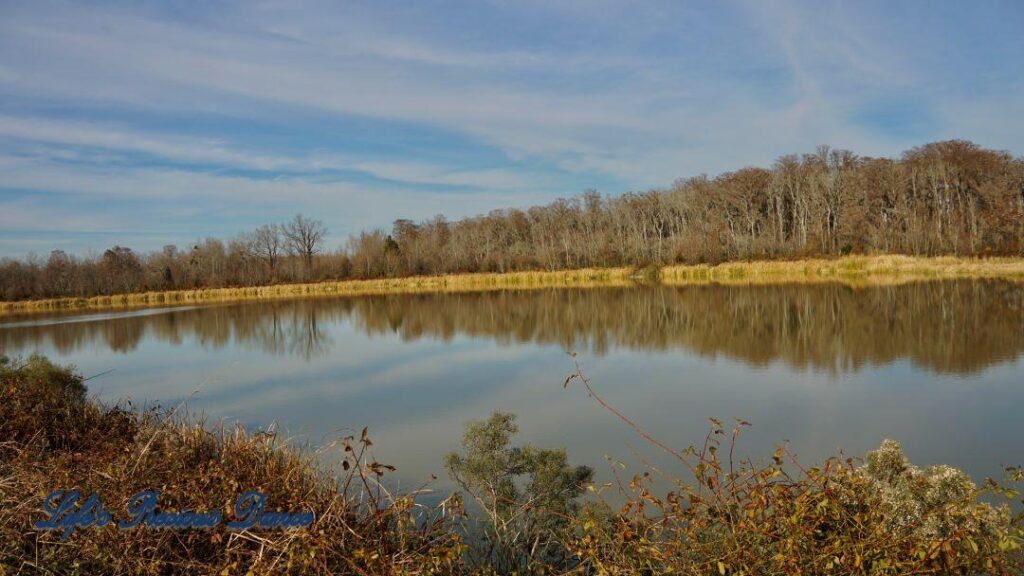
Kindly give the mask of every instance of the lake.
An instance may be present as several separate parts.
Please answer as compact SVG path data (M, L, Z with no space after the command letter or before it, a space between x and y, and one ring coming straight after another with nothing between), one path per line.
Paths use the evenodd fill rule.
M12 357L38 351L62 363L74 363L85 376L105 373L87 382L92 393L109 402L127 398L136 406L187 404L213 421L240 422L252 429L276 424L289 436L319 445L368 425L379 460L397 466L396 480L415 488L436 474L435 488L449 489L442 456L457 447L464 422L499 410L518 414L522 441L546 447L566 447L572 463L593 465L600 479L608 479L606 457L621 460L636 471L646 462L674 472L673 464L590 398L576 382L563 389L564 378L574 370L572 351L600 395L656 437L679 448L702 440L709 417L746 419L753 424L740 441L738 453L766 461L776 443L786 440L805 463L839 451L859 456L888 436L900 441L915 464L946 463L966 469L976 480L1000 473L1002 465L1024 463L1024 284L998 281L937 281L880 287L850 287L837 284L556 289L267 301L188 307L3 318L0 322L0 351Z

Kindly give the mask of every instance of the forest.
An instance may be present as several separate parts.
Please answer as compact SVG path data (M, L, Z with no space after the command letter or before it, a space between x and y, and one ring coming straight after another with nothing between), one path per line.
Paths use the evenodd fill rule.
M499 209L488 214L451 221L440 215L422 222L395 219L391 230L365 230L335 249L324 246L328 231L322 222L300 215L283 224L268 224L226 240L208 237L185 248L172 245L145 254L117 245L100 254L74 255L58 249L45 256L0 259L0 300L90 296L145 291L265 285L279 283L446 274L702 263L845 255L850 253L971 256L1024 256L1024 158L957 139L917 146L895 159L866 157L824 146L809 154L781 156L770 168L750 167L712 177L704 175L678 180L668 188L606 196L591 189L577 196L526 209Z

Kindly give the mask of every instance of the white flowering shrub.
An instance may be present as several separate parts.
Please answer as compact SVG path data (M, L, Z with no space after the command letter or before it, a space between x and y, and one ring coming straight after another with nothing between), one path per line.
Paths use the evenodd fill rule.
M994 506L977 500L978 488L967 474L951 466L943 465L920 468L910 463L898 442L886 439L879 449L866 455L866 463L857 470L868 482L869 489L876 491L882 506L882 511L888 530L910 532L923 539L939 541L959 535L995 536L1006 533L1011 521L1011 512L1007 506Z

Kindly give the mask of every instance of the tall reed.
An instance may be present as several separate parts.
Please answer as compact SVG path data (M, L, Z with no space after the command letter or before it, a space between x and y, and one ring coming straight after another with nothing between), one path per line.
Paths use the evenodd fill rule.
M884 285L933 279L974 278L1001 278L1024 281L1024 258L999 258L919 257L884 255L880 256L847 256L834 259L819 259L775 261L731 262L715 265L675 265L663 267L645 267L593 268L573 270L466 274L336 281L251 287L196 289L97 296L86 298L63 298L0 302L0 316L6 315L83 310L123 309L220 302L324 296L351 296L399 293L464 292L496 290L571 287L627 286L639 282L660 282L670 285L684 285L714 283L749 284L838 282L853 285Z

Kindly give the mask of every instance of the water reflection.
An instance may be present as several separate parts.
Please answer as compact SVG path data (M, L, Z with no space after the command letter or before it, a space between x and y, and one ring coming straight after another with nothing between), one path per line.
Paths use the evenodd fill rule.
M0 325L0 350L15 351L47 347L63 355L100 345L119 353L132 353L146 338L178 346L188 340L204 348L242 347L273 355L289 355L309 361L328 354L337 346L328 326L345 321L367 336L397 335L405 342L427 339L448 342L459 336L490 339L500 344L559 345L562 349L604 355L613 350L666 351L678 349L706 358L722 356L759 367L780 360L791 367L836 373L856 372L865 367L907 358L916 366L939 373L971 374L1024 353L1024 289L1021 284L997 281L949 281L862 288L834 285L655 287L436 294L262 302L166 310L161 313L137 313L9 321Z
M639 465L634 453L670 471L673 465L573 387L561 387L573 365L564 352L576 351L599 393L655 436L680 448L703 437L708 417L741 417L755 423L740 451L755 458L771 454L775 443L789 437L794 451L809 461L843 450L859 455L889 436L901 440L915 463L947 463L966 469L977 478L1001 473L1001 465L1024 462L1024 385L1024 285L1001 282L938 282L856 290L838 285L555 290L300 300L0 320L0 352L17 355L39 351L101 377L89 382L91 392L108 401L129 397L139 406L154 402L172 405L184 400L207 416L262 428L276 422L289 434L317 443L369 425L381 461L399 466L398 479L417 487L434 473L444 490L443 455L458 445L463 422L500 410L519 414L523 442L566 448L573 462L594 466L603 480L605 455Z

